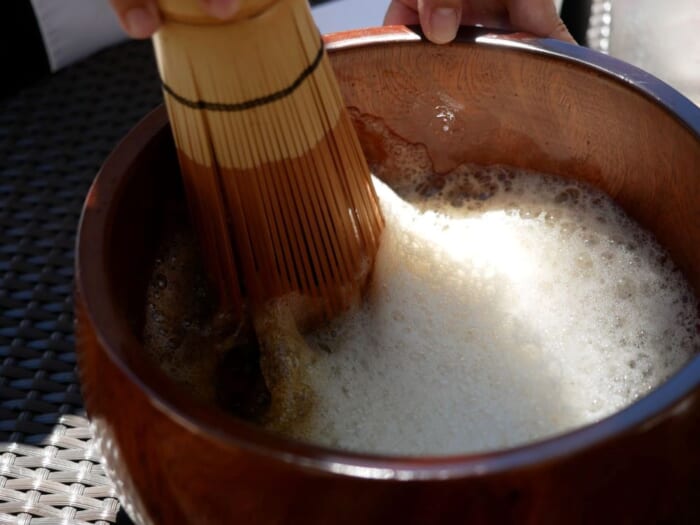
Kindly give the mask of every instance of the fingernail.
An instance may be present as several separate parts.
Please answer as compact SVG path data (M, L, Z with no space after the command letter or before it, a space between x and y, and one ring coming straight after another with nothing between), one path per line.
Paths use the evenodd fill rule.
M159 24L158 15L146 8L138 7L127 11L124 18L125 27L129 35L135 38L149 38L157 29Z
M451 8L437 8L432 11L430 19L430 39L434 42L440 44L447 43L451 41L455 38L459 24L459 14L457 9Z
M240 0L204 0L208 11L213 16L222 19L226 19L230 18L238 11Z

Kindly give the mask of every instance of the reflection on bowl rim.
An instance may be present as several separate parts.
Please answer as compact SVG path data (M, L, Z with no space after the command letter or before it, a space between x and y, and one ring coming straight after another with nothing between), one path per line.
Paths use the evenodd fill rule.
M116 148L93 183L81 216L76 248L76 290L85 302L88 317L96 331L99 343L116 366L147 395L153 405L193 433L202 434L226 447L246 450L305 468L368 479L433 480L460 478L514 470L575 454L613 437L651 427L685 408L684 398L700 386L700 356L695 357L679 371L651 392L631 405L599 421L574 430L519 446L487 452L445 456L393 456L348 452L289 440L228 416L219 425L209 420L223 415L218 409L197 407L197 411L209 415L206 421L193 417L185 404L176 404L160 392L156 391L116 354L113 347L124 343L137 344L131 332L126 333L127 341L120 337L119 322L96 289L100 271L89 257L96 251L86 249L85 237L100 243L99 217L111 203L101 201L101 189L114 187L123 170L137 155L145 139L150 140L168 123L164 108L160 107L144 118L137 126L142 132L137 141L131 133ZM639 69L603 54L555 40L536 38L529 35L477 28L461 28L457 42L515 49L582 65L624 84L649 98L666 110L700 140L700 109L668 85ZM423 42L423 38L418 29L395 26L337 33L325 36L328 51L400 42Z

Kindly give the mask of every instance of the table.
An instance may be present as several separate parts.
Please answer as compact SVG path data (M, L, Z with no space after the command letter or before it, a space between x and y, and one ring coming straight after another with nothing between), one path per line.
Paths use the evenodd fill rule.
M150 42L131 42L101 53L0 102L0 523L35 525L63 523L99 525L116 522L119 505L94 449L82 405L75 365L72 290L74 237L83 199L102 162L120 138L162 99Z

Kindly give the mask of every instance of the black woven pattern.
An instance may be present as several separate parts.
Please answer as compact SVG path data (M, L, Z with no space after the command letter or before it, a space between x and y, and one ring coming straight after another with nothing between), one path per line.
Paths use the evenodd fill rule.
M82 405L75 369L72 292L74 238L82 202L89 186L104 159L120 138L147 112L162 100L150 43L132 42L99 54L40 83L0 103L0 442L39 443L52 429L61 414L82 412Z

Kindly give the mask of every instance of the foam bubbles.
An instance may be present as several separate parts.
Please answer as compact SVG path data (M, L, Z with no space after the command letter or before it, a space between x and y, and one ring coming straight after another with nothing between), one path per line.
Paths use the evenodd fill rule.
M208 289L200 261L195 238L191 231L165 230L147 290L143 332L145 354L158 365L164 373L192 395L196 399L212 404L216 399L217 374L226 353L235 344L243 340L243 336L239 337L240 327L231 314L217 313L215 299Z
M700 347L696 299L663 250L606 196L572 181L497 167L487 169L464 166L445 177L409 172L408 181L393 180L402 198L381 182L375 181L387 224L377 257L369 294L363 308L306 337L318 357L309 367L307 382L317 394L315 410L293 435L306 440L357 451L409 455L462 453L507 447L563 432L607 416L643 396L684 364ZM420 161L421 153L414 148L407 157Z

